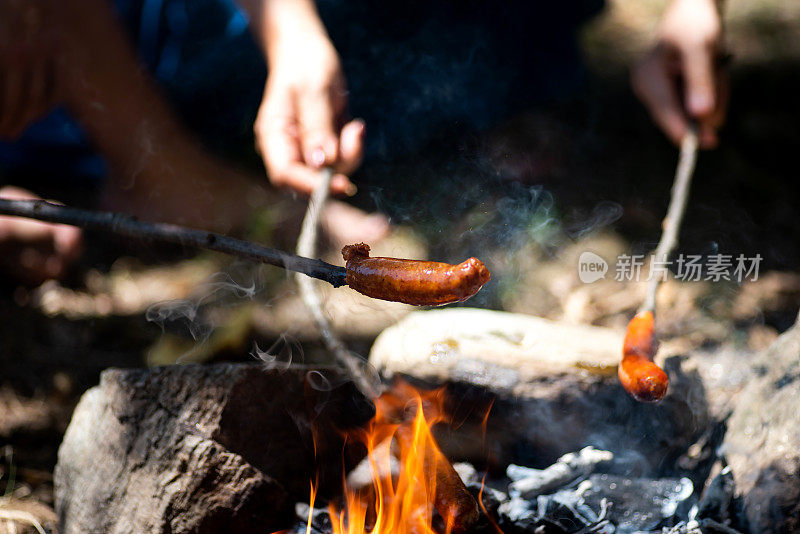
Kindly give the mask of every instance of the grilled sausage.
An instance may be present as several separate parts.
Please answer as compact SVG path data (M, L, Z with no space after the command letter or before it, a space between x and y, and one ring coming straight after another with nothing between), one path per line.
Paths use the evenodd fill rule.
M618 368L618 374L623 388L638 401L645 402L658 402L665 396L669 383L667 374L652 361L657 349L654 331L654 317L652 311L645 311L637 314L628 324L624 341L622 361Z
M361 243L354 245L347 245L341 250L346 264L346 283L353 289L365 295L382 300L395 301L415 305L441 305L466 300L475 294L491 277L490 272L481 261L473 257L457 265L436 262L379 257L369 258L369 245Z

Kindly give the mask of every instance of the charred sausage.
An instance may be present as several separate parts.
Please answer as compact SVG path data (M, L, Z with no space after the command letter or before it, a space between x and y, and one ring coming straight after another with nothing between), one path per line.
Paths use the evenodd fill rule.
M637 400L643 402L658 402L664 397L668 389L669 381L667 374L652 361L657 349L654 330L654 314L650 311L645 311L637 314L628 324L624 341L622 361L618 368L619 379L624 389Z
M342 251L346 266L346 283L353 289L365 295L382 300L395 301L415 305L441 305L466 300L475 294L491 277L490 272L481 261L473 257L457 265L436 262L380 257L369 257L369 246L363 243L345 246Z

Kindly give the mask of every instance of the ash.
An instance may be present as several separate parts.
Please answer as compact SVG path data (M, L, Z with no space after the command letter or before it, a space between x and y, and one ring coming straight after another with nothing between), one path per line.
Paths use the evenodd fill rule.
M453 465L472 494L482 502L486 515L470 532L477 534L502 532L509 534L740 534L738 503L734 496L733 476L727 466L705 483L705 490L699 489L687 478L631 478L614 474L614 458L611 452L588 447L577 452L566 454L545 470L509 464L504 477L482 482L482 477L471 464L461 463ZM322 508L310 510L308 504L298 503L296 509L298 521L291 533L331 534L332 527L327 510ZM309 513L312 519L309 530Z

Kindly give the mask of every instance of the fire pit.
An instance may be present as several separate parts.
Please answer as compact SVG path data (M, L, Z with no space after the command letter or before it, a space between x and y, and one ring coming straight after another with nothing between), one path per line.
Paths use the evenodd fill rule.
M358 438L366 445L367 456L350 475L343 487L343 495L329 503L326 508L314 508L315 494L312 487L310 506L300 503L296 507L298 522L294 529L282 532L309 533L423 532L594 533L654 532L670 526L670 532L737 532L721 521L730 519L734 485L730 469L726 468L713 479L709 490L698 500L692 481L687 477L626 476L630 461L615 458L615 454L588 446L575 453L568 453L546 468L538 469L509 464L503 473L491 474L488 466L481 476L471 463L450 464L433 437L434 425L450 418L444 416L447 404L458 404L445 388L421 392L399 379L377 400L378 412L366 430L358 431ZM491 414L487 412L483 416L484 430Z
M791 532L797 515L793 469L799 464L787 441L799 427L791 415L792 374L800 348L798 329L791 330L754 363L721 354L676 355L663 360L671 381L671 391L660 405L639 404L624 393L617 379L611 354L622 333L597 327L571 326L528 317L482 310L457 309L414 313L384 333L374 344L371 359L390 385L374 404L332 369L296 366L266 369L260 364L167 367L146 371L108 371L80 403L61 448L56 473L56 503L64 532L114 531L135 532L291 532L306 533L411 532L602 533L649 532L672 533ZM766 406L778 417L768 434L756 427L756 419L769 416L753 407ZM551 351L566 350L572 357L547 358ZM717 377L720 364L728 371L724 383Z

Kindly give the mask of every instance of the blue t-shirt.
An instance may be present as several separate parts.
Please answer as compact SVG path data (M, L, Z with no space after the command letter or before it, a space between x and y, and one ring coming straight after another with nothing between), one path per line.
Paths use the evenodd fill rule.
M404 0L317 0L319 12L342 59L348 83L351 115L367 119L367 160L418 151L438 129L480 130L521 108L568 93L579 84L581 70L575 35L578 25L602 8L602 0L574 0L558 2L539 0ZM243 145L252 147L252 124L261 98L266 72L264 61L248 29L247 17L232 0L113 0L117 13L140 57L187 126L199 134L207 146L224 151ZM14 143L0 143L0 170L24 170L97 180L106 174L102 158L93 152L82 129L60 108L32 126Z

